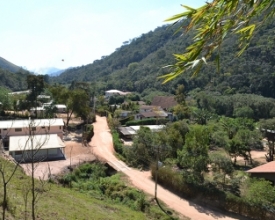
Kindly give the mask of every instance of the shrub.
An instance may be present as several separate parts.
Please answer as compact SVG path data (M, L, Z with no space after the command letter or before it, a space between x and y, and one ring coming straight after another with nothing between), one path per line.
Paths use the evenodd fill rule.
M127 121L125 125L128 126L144 125L152 125L165 124L170 120L166 119L163 119L151 118L149 119L137 120Z
M83 134L84 137L87 142L90 142L93 136L94 136L93 125L89 125L87 123L84 127L85 132Z
M114 147L116 152L123 155L123 145L121 140L120 140L118 132L113 130L112 133Z

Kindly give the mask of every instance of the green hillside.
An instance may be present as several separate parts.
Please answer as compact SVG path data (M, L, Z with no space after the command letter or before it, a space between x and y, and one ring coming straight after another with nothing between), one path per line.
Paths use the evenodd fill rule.
M1 57L0 58L0 68L4 70L8 70L10 72L15 73L20 71L23 70L21 67L17 66L14 64L8 61Z
M15 91L26 90L27 86L26 79L26 73L22 72L13 73L7 70L1 69L0 67L0 86L6 88L11 89L9 90Z
M234 37L226 40L221 51L222 57L220 73L218 72L215 64L211 61L205 66L197 77L191 77L191 72L187 73L175 80L164 85L157 77L170 71L162 67L174 63L173 53L179 53L191 42L192 33L180 33L174 34L177 26L165 26L159 27L152 31L134 39L123 45L113 53L88 65L80 67L76 67L66 71L58 77L52 78L52 82L64 84L69 84L74 80L76 81L97 82L97 88L102 90L107 89L117 89L140 92L146 94L156 90L168 93L174 93L177 84L184 84L188 92L196 88L213 91L223 94L248 93L252 93L270 97L275 97L275 72L273 67L275 64L274 39L275 24L272 22L265 24L256 32L251 44L245 53L240 58L236 58L237 41Z
M74 177L72 187L64 186L64 181L68 180L65 175L63 179L63 185L50 182L35 180L35 195L37 196L35 214L36 212L36 219L50 220L55 219L73 220L78 219L119 220L161 219L171 219L161 211L152 199L145 198L143 193L126 185L120 180L120 176L116 175L112 177L102 177L93 181L98 170L93 170L94 173L89 173L91 177L87 179L82 178L88 175L81 170L80 175L82 179L77 181ZM32 219L31 214L31 178L25 175L19 167L15 174L7 186L8 204L8 208L5 219L13 220L22 219ZM14 165L9 162L5 161L0 156L0 174L1 178L0 185L0 204L2 204L3 195L2 170L7 181L12 172ZM139 199L132 200L137 194L143 203L139 203ZM0 217L2 220L2 206L0 209ZM119 199L124 197L129 199L122 201ZM84 168L87 167L84 163ZM144 205L145 209L142 208Z
M27 88L26 79L27 74L29 74L29 72L18 66L8 61L1 57L0 58L0 86L11 90L13 91L17 91L24 90Z

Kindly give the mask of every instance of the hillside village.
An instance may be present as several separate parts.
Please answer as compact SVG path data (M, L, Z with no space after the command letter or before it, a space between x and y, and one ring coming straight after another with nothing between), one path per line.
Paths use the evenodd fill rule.
M38 106L29 108L29 110L16 108L17 112L8 110L6 113L7 118L14 117L18 119L6 120L3 118L0 125L2 149L6 155L10 155L16 163L22 164L22 168L27 171L28 163L33 162L37 164L47 162L55 171L55 161L61 161L64 166L59 172L70 167L76 155L68 154L68 141L79 140L82 147L88 147L89 151L85 151L86 157L83 161L95 160L93 155L100 146L94 147L92 140L94 132L93 129L85 132L87 124L96 122L95 116L91 116L93 119L77 117L77 113L72 114L73 110L71 106L66 106L66 102L59 104L55 104L58 97L43 94L39 94L35 99L34 103L38 103ZM180 106L177 100L180 100L181 95L173 96L154 96L151 103L138 100L134 101L126 100L128 96L133 95L129 92L124 92L117 90L107 90L104 95L104 100L96 99L91 97L90 105L88 114L96 114L103 115L108 118L109 125L113 133L113 138L115 150L119 153L125 162L134 167L138 161L140 156L149 160L147 153L135 152L137 162L130 162L128 158L128 147L135 147L136 144L142 144L138 138L142 138L141 134L148 129L144 137L150 141L146 144L153 144L154 140L146 136L155 134L168 138L169 134L164 135L164 132L169 132L170 125L180 120L177 115L175 109ZM273 161L271 162L248 170L252 177L263 178L269 181L275 182L273 174ZM120 172L129 169L124 162L115 162L113 159L107 162L110 167ZM249 150L249 154L244 154L245 166L252 164L253 158L252 159L253 152ZM24 92L10 93L10 97L29 96L32 91L22 91ZM80 129L80 136L71 136L70 134L75 132ZM142 169L147 169L147 162L142 162ZM51 118L46 118L47 111L51 110ZM273 140L272 137L267 136L268 142ZM52 176L54 174L48 173L44 178ZM195 115L188 120L196 120ZM163 157L161 164L166 160ZM14 101L19 105L20 101ZM104 105L105 111L101 110ZM262 156L266 155L263 150ZM239 158L242 154L237 154ZM37 168L37 172L42 170Z
M242 23L239 27L226 16L226 25L213 24L213 30L206 29L213 38L193 38L204 28L191 31L193 22L183 19L171 26L165 25L124 43L111 54L86 65L71 67L55 75L38 75L23 69L0 57L0 219L162 219L200 219L211 220L256 219L275 220L275 85L274 22L263 22L261 12L255 21L261 25L254 29L253 25ZM222 32L229 27L235 27L246 41L242 56L236 57L241 47L236 36L225 36L227 32ZM200 12L207 15L202 19L216 20L216 11L224 11L215 9ZM245 5L245 10L237 10L232 16L249 11L245 2L240 2ZM187 7L191 19L196 15L195 11ZM212 41L220 36L219 43L213 46ZM182 33L181 29L188 27L189 32ZM223 1L223 5L239 2ZM185 47L189 48L186 53L181 50ZM252 6L261 2L250 2ZM231 5L228 10L237 9ZM203 45L207 40L212 44ZM206 4L211 8L216 4Z

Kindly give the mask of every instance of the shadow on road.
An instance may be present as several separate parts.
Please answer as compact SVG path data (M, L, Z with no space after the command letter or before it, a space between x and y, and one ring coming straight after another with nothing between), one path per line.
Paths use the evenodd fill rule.
M243 220L250 220L252 219L242 216L241 216L237 214L226 211L222 211L219 209L211 207L211 205L206 205L200 204L190 201L189 200L189 205L194 207L195 209L201 213L203 213L212 217L215 219L222 219L228 217L230 217L234 219Z

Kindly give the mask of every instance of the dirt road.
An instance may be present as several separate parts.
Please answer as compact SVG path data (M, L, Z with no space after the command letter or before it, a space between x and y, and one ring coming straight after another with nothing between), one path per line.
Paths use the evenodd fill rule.
M102 158L111 163L120 171L126 174L129 178L133 185L147 193L153 196L154 195L155 183L151 180L150 176L150 172L145 172L139 171L129 167L124 163L116 158L114 155L114 151L112 137L106 121L106 118L97 116L94 125L94 136L90 144L92 146L94 154L101 158ZM158 185L158 198L168 205L170 208L183 215L195 220L214 220L220 219L225 220L240 219L238 218L232 218L225 215L209 209L203 207L188 201L181 198Z

